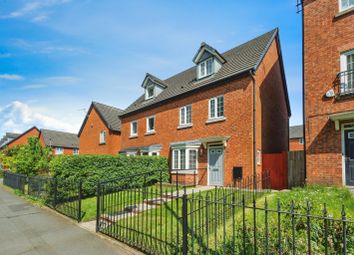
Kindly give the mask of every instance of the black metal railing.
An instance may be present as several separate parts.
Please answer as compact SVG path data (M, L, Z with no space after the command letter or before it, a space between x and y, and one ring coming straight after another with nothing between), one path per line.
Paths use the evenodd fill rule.
M338 92L340 96L344 96L346 95L353 94L354 92L354 70L348 70L346 71L345 71L338 73L336 81L337 84L339 84L338 89L339 90Z
M211 197L216 204L210 204L191 209L191 202L195 192L185 186L178 185L164 186L160 180L156 180L156 183L145 183L146 177L154 174L152 173L148 173L137 176L112 180L99 183L97 189L97 221L96 230L150 254L182 254L190 237L190 232L192 228L185 220L193 215L198 215L197 222L205 222L211 226L214 222L222 223L222 218L224 213L230 217L233 211L229 208L224 209L217 204L225 200L231 204L233 197L239 199L238 204L241 205L241 198L244 197L245 201L251 202L251 198L258 198L269 190L263 189L267 185L269 173L257 176L255 181L251 177L243 179L245 181L238 180L237 185L231 185L228 187L204 187L205 191L198 192L198 196L207 199ZM257 189L252 189L257 182ZM140 179L137 182L135 178Z
M82 217L81 205L82 193L82 182L73 180L65 180L57 178L38 176L28 177L28 195L30 195L42 199L45 204L55 210L65 215L78 221L80 221Z
M3 174L4 172L3 184L10 187L14 189L20 190L23 194L25 191L25 186L27 177L26 176L21 174L15 173L8 171L4 171Z

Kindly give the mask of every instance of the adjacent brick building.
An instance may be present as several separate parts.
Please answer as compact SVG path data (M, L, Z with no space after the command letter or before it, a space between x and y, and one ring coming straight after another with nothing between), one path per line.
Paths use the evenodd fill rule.
M45 146L51 147L53 151L53 155L78 155L79 153L79 139L77 135L72 133L58 131L43 129L40 130L39 138L42 145Z
M9 143L16 138L21 135L21 134L9 132L6 132L4 136L0 139L0 149L2 149L6 147L8 143Z
M120 152L121 138L121 122L119 116L122 112L122 110L115 107L110 106L96 102L92 102L87 114L81 127L78 135L80 140L80 154L107 154L116 155Z
M304 113L306 156L306 165L307 183L313 183L343 185L354 185L354 96L354 1L344 0L303 0L304 49Z
M11 148L17 145L22 145L27 144L28 140L28 138L33 137L38 137L40 132L38 128L34 126L18 136L14 139L13 139L5 145L7 146L5 147Z
M291 126L289 132L289 151L303 151L304 149L304 142L303 129L303 125L298 125L296 126Z
M121 153L128 155L162 155L169 158L172 178L174 181L178 172L180 182L190 183L195 181L200 184L217 185L227 185L233 182L233 167L242 167L243 177L262 172L262 154L280 153L288 150L288 137L290 110L281 53L278 30L276 29L261 36L221 54L217 50L205 43L202 44L193 59L195 65L191 68L164 80L160 79L148 73L142 84L145 93L128 107L120 117L122 122Z

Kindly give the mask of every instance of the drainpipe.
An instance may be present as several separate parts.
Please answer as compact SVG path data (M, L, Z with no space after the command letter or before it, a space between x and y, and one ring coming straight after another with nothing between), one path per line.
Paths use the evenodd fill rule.
M304 51L305 42L304 39L304 3L302 0L301 4L302 26L302 96L303 124L303 129L304 147L304 151L303 149L304 155L304 175L305 181L306 183L307 175L307 169L306 164L307 166L306 159L306 130L305 126L306 126L305 101L305 69L304 64L305 66Z
M250 71L250 75L252 79L253 83L253 185L254 191L257 187L257 183L256 178L257 173L256 170L257 161L256 163L256 89L255 70L253 69L251 70Z

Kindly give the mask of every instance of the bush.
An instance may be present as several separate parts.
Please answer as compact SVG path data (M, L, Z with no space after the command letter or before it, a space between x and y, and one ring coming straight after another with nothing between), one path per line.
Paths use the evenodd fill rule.
M111 180L130 176L134 175L138 175L133 181L137 181L139 178L139 174L155 171L153 174L147 176L146 182L153 183L160 179L160 171L156 171L161 169L163 181L167 181L169 177L168 170L168 164L166 158L154 156L154 157L145 156L129 157L121 155L113 156L103 155L85 155L75 156L63 155L54 158L50 164L50 171L53 177L68 180L83 180L83 195L86 197L95 195L98 181ZM132 180L126 180L128 185ZM140 179L141 183L144 180Z

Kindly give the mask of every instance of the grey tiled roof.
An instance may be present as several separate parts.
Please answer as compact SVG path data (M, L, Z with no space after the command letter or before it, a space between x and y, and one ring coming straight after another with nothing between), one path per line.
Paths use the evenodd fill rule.
M299 125L295 126L291 126L289 129L289 137L290 139L299 138L303 138L303 125Z
M77 134L64 132L51 130L43 129L40 131L46 146L60 147L69 148L79 148L79 139Z
M19 136L21 135L17 133L6 132L6 133L0 140L0 148L4 148L3 147L14 139L18 137Z
M196 66L190 68L163 81L168 86L159 95L154 98L147 100L146 101L144 95L141 96L126 109L123 114L127 114L165 100L172 98L197 89L215 82L234 76L238 75L253 69L256 69L264 56L271 43L278 33L278 29L273 29L273 30L262 35L250 41L236 47L220 55L226 60L226 61L217 73L208 78L197 81L196 78Z
M121 121L119 117L122 113L124 111L118 108L106 105L101 103L96 102L92 102L93 106L94 106L105 123L110 130L115 131L120 131L121 127Z

